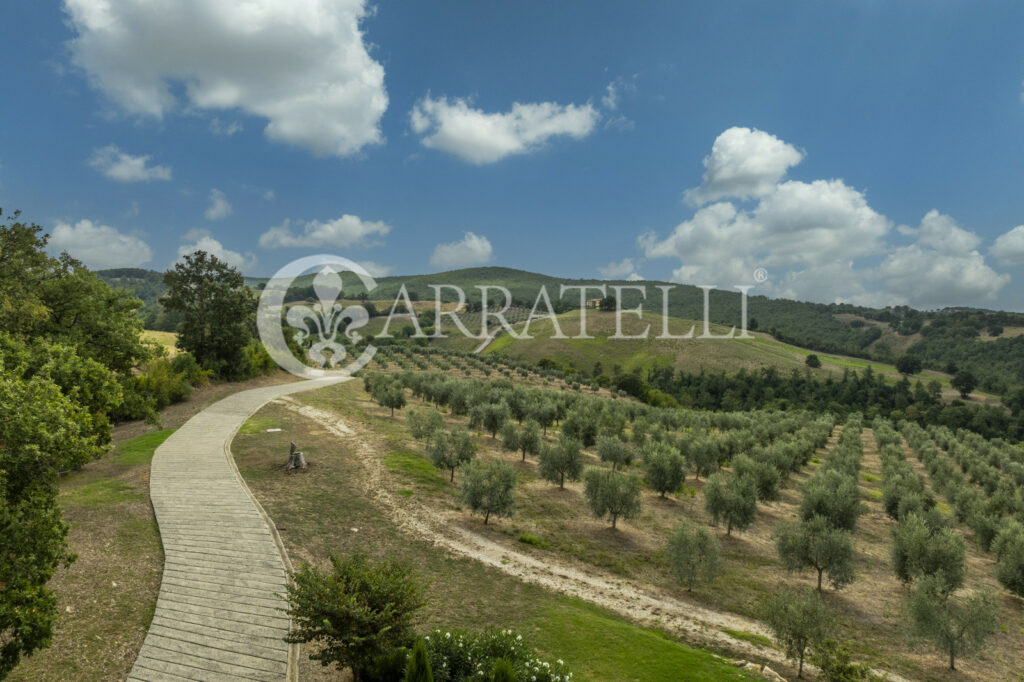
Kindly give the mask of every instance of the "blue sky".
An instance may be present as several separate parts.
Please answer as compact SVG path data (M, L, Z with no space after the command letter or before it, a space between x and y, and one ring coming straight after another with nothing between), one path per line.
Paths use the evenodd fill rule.
M920 306L969 305L1024 310L1024 191L1024 5L1017 2L651 2L362 3L358 0L184 0L171 9L138 0L69 0L51 3L16 0L3 6L0 48L0 204L53 231L55 244L95 267L139 265L162 270L190 248L209 248L254 274L269 274L293 258L324 251L367 262L379 273L419 273L466 265L495 264L569 277L645 277L724 286L749 283L757 266L770 273L757 292L803 299Z

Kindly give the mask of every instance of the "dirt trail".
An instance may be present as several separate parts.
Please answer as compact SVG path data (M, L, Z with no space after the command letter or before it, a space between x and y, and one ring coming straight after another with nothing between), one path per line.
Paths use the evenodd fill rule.
M726 628L770 637L771 633L762 623L742 616L711 610L700 605L658 592L650 587L597 570L579 563L545 557L544 561L501 545L460 526L455 521L457 513L433 509L408 498L399 498L389 493L384 465L359 431L345 422L336 413L303 404L289 396L274 402L317 423L352 446L365 473L362 484L367 494L378 502L394 523L404 530L456 554L471 558L524 581L601 606L639 624L682 635L688 640L725 648L749 656L780 663L787 663L783 652L732 637L722 630ZM909 682L900 676L882 671L875 672L894 682Z

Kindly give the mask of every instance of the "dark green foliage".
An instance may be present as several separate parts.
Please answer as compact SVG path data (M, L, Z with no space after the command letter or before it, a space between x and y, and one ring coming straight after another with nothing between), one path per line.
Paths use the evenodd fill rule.
M338 669L351 668L355 682L362 682L364 669L397 647L408 645L413 641L412 619L424 603L423 593L408 566L391 561L371 562L365 555L357 554L346 558L330 555L331 570L325 571L305 565L292 575L292 582L287 585L288 612L295 626L285 639L291 643L316 643L320 648L313 648L310 657L325 666L334 664Z
M1012 521L999 532L992 544L992 552L997 556L996 576L1000 583L1010 591L1019 596L1024 596L1024 527L1018 521Z
M752 524L756 514L757 492L754 482L748 478L716 472L709 478L704 490L704 507L715 523L726 523L727 535L731 535L732 529L744 530Z
M483 514L485 526L492 514L503 517L511 517L515 506L516 470L502 462L494 461L484 465L474 465L467 469L462 488L462 498L472 511Z
M854 580L854 553L849 532L833 528L823 517L815 517L810 520L793 523L782 522L775 531L777 552L783 565L789 570L813 569L817 571L817 590L821 592L823 575L827 575L834 589L840 589Z
M896 367L899 372L906 375L914 375L920 373L922 369L922 363L919 357L907 354L900 357L896 362Z
M584 476L585 485L584 494L591 509L596 518L609 518L613 529L617 527L617 522L620 517L628 520L634 518L639 514L641 506L641 482L639 478L611 471L592 468L587 470Z
M741 453L732 459L732 467L735 474L742 477L746 477L753 481L757 492L757 500L762 501L772 501L778 499L778 490L781 480L781 476L778 469L769 462L765 461L755 461L750 457Z
M564 488L565 480L578 481L583 470L583 459L581 445L579 441L563 433L554 445L543 444L541 448L538 466L538 472L544 479L553 483L558 483L560 488Z
M817 355L813 354L809 354L805 359L805 363L808 367L813 368L820 368L822 363Z
M516 682L516 673L513 664L503 659L496 659L491 669L490 682Z
M808 650L824 642L827 638L834 616L815 591L808 589L800 591L786 589L773 593L765 598L761 606L762 617L772 630L776 640L783 649L788 657L798 659L798 678L802 677L802 670L805 656Z
M501 660L512 665L515 680L534 680L538 682L564 682L571 679L571 674L561 661L542 661L522 636L510 630L489 630L478 633L434 630L424 638L435 682L486 682L490 680L496 661Z
M409 657L404 679L404 682L434 682L432 670L424 641L420 638L415 644Z
M933 576L920 579L907 599L905 608L911 631L917 636L929 642L948 657L949 669L954 671L957 658L976 653L984 648L990 636L996 632L998 625L998 608L992 595L988 592L975 592L962 599L946 593L944 585Z
M687 521L681 521L669 539L667 550L668 563L676 579L690 591L696 586L700 584L713 582L722 571L723 566L720 544L715 536L705 528L696 526Z
M510 411L508 405L503 401L495 403L491 403L477 406L472 409L469 414L470 418L470 426L473 428L481 428L490 433L492 438L496 438L497 433L501 430L510 417Z
M236 270L214 256L202 251L188 255L164 275L167 291L160 301L166 309L179 312L183 319L179 332L178 347L191 353L204 368L212 370L217 376L231 379L244 378L254 373L246 362L245 349L253 338L255 319L255 299L252 293L244 284L244 279Z
M961 398L967 398L977 385L977 381L972 372L965 370L959 370L949 382L953 388L959 391Z

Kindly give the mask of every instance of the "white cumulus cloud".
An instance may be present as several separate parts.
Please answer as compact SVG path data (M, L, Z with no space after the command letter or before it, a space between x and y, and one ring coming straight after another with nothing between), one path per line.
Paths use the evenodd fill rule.
M122 151L115 145L109 145L95 150L92 156L89 160L89 164L110 179L122 182L141 182L153 180L172 180L172 170L169 166L157 165L149 165L151 155L131 155Z
M989 252L1001 265L1024 265L1024 225L1020 225L999 236L995 241Z
M419 135L424 146L452 154L467 162L479 165L493 163L512 155L529 153L541 148L551 137L566 136L581 140L593 131L599 118L597 110L591 105L561 105L553 102L531 103L514 103L510 111L490 113L471 107L468 101L460 98L450 99L446 97L435 99L428 95L415 104L410 114L411 129Z
M702 205L665 238L649 232L638 237L638 245L646 258L676 257L681 265L672 272L674 281L725 286L752 283L755 269L766 268L770 280L758 285L758 291L780 297L824 302L843 301L872 306L907 304L927 308L972 304L995 300L1011 278L992 269L978 250L982 239L937 210L928 211L917 227L900 226L897 233L915 238L908 246L897 246L888 241L894 232L891 221L871 207L862 192L837 179L806 182L782 179L789 168L803 157L794 147L764 132L731 128L717 138L713 152L705 161L705 182L687 198L700 205L711 198L757 199L749 208L724 200ZM1024 225L998 239L990 252L1004 263L1024 262Z
M244 254L225 248L221 242L203 230L193 230L186 234L185 238L191 242L179 247L178 252L179 259L198 251L203 251L218 258L243 273L255 267L257 263L257 259L254 254L248 252Z
M435 248L430 259L431 266L447 269L485 264L493 259L493 249L491 243L486 237L477 235L472 232L466 232L461 240L455 242L438 244Z
M66 252L89 267L95 269L101 269L123 267L140 267L151 260L152 252L149 246L140 238L122 233L113 227L88 220L81 220L75 223L58 222L52 232L48 245L49 250L55 253Z
M210 203L204 213L206 220L218 220L226 218L233 212L233 208L229 202L225 193L218 189L212 189L209 198Z
M348 156L384 140L378 123L388 104L382 65L370 56L359 24L368 11L364 0L177 0L168 4L143 0L64 0L64 9L76 36L69 42L73 63L86 72L92 85L127 112L159 118L182 107L219 111L237 110L268 120L264 131L267 138L304 148L318 155ZM178 91L186 101L179 102Z
M700 186L686 191L684 197L690 205L698 206L723 198L745 199L763 196L771 192L790 167L800 163L803 158L803 153L775 136L759 130L743 127L732 127L720 134L713 144L711 154L704 159L705 172Z
M294 222L286 219L281 225L269 229L259 237L259 246L267 249L287 247L337 247L341 248L374 245L373 238L386 236L392 228L382 221L365 221L354 215L345 214L334 220L324 221Z
M612 280L620 280L639 281L643 279L636 271L636 267L632 258L628 257L619 262L611 262L602 267L597 268L603 279Z

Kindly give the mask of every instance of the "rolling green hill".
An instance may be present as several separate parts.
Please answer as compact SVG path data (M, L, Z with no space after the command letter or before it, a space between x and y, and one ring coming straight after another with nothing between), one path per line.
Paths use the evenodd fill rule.
M961 308L924 312L905 307L874 309L842 304L820 304L750 295L748 302L748 317L751 329L769 334L773 340L823 354L847 356L847 367L854 357L887 364L908 353L920 357L928 369L950 373L961 368L973 372L984 390L1004 396L1024 385L1024 315ZM425 302L435 299L432 283L461 286L471 304L479 304L482 285L507 287L517 305L532 308L541 285L545 287L559 313L579 308L579 290L568 290L564 299L559 300L561 285L596 287L634 287L636 282L560 278L502 267L480 267L423 275L381 277L376 288L368 294L352 274L343 275L345 297L352 300L365 294L386 312L403 284L413 299ZM647 281L645 300L636 289L622 288L622 307L631 308L643 304L645 312L659 314L663 307L661 286L671 286L667 308L670 316L684 320L703 319L703 291L696 286ZM135 290L147 305L143 311L149 328L173 330L175 322L162 315L156 300L163 291L159 273L143 270L100 271L99 275L111 283ZM714 323L732 326L740 320L741 297L737 291L713 290L710 295L709 318ZM305 275L294 282L288 300L313 299L312 275ZM246 278L247 284L259 289L268 278ZM442 300L455 301L454 291L442 289ZM591 289L586 297L600 297L599 291ZM639 352L658 352L656 345ZM740 366L745 366L743 359L733 358Z

